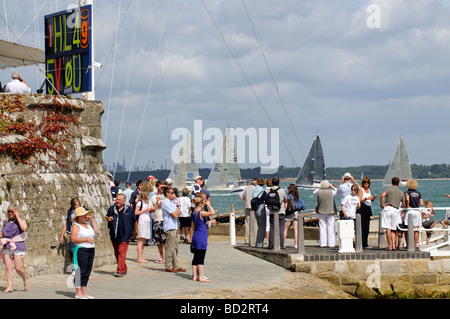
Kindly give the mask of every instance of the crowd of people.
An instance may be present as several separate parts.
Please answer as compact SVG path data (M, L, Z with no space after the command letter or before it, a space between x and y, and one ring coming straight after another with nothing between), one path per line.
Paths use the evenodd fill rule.
M249 244L255 242L255 247L262 248L266 239L268 249L274 249L275 214L278 214L278 220L280 244L280 248L284 248L284 243L290 227L294 227L295 238L297 239L298 218L300 211L306 209L306 205L299 195L298 190L295 184L290 184L286 191L280 187L280 181L278 177L265 180L261 177L256 179L252 179L250 184L245 188L239 196L244 202L245 212L245 244ZM251 212L254 211L256 223L250 223ZM255 225L251 231L250 229L250 224ZM295 240L294 247L297 247L297 240ZM252 233L253 238L249 238Z
M133 192L131 183L127 183L124 191L115 189L121 181L110 182L111 192L114 202L104 217L108 225L110 239L118 266L113 276L122 277L127 274L127 254L130 241L137 240L137 263L148 263L143 254L145 245L157 245L159 258L153 262L164 265L165 271L170 273L185 272L178 260L178 243L189 244L192 255L192 281L210 282L205 275L205 257L208 245L208 227L216 221L210 218L216 213L211 204L211 197L201 176L195 178L196 183L191 190L184 188L180 194L170 178L160 182L151 175L146 183L139 179ZM252 180L239 196L245 203L245 244L255 243L256 247L262 248L266 240L268 249L274 249L275 228L278 224L280 248L284 248L288 230L292 226L297 234L299 213L307 207L300 197L296 184L290 184L286 190L280 187L280 178L265 179L260 177ZM336 189L329 181L322 181L320 188L313 192L317 199L316 212L319 218L320 237L319 242L321 247L334 247L336 242L335 221L336 213L343 220L356 220L356 213L361 215L363 249L370 249L368 238L372 213L371 207L378 195L370 193L370 178L362 178L361 187L350 174L345 173ZM380 224L385 230L389 250L400 249L403 235L408 229L408 222L412 219L415 229L419 228L419 222L426 229L432 229L436 223L432 201L424 201L416 180L409 180L406 185L408 189L405 193L399 189L400 180L394 176L391 185L383 191L380 197L381 215ZM95 255L95 236L100 230L90 212L78 198L72 198L59 241L62 245L68 238L68 251L78 275L75 275L76 299L93 299L86 291ZM0 257L5 264L7 284L5 294L13 291L13 269L23 280L25 290L30 289L22 263L27 250L25 245L27 224L21 217L16 207L8 207L8 219L4 221L1 236ZM438 221L445 229L450 223L450 216ZM341 198L338 212L334 199L337 194ZM253 211L256 223L249 223ZM432 233L427 231L427 244ZM414 236L414 244L416 248L418 236ZM294 239L294 248L298 240L297 235ZM254 224L253 232L248 228Z

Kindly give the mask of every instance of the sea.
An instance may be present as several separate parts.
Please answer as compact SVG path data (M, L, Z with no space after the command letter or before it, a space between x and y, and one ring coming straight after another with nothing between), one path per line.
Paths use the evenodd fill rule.
M441 207L450 209L450 198L446 198L445 194L450 194L450 180L418 180L419 187L417 189L422 195L423 200L429 200L433 202L433 206L435 209L435 219L438 221L446 217L446 210L436 210L436 208ZM238 197L239 193L230 194L229 191L210 191L211 197L211 205L219 214L230 212L233 204L236 212L244 210L244 202ZM303 189L299 188L299 194L308 209L300 214L313 213L317 204L316 196L313 195L313 189ZM380 203L379 199L384 189L382 180L372 180L370 189L371 189L372 194L378 194L379 197L373 202L372 207L373 216L377 216L381 211ZM336 195L335 200L337 207L340 205L340 196ZM280 185L283 188L287 188L290 182L281 182ZM336 187L339 185L339 181L329 181ZM407 191L406 186L400 186L400 190Z
M446 198L445 194L450 194L450 179L445 180L417 180L419 186L417 189L422 195L424 201L428 200L432 201L435 209L435 219L438 221L446 217L446 210L438 210L439 207L450 209L450 198ZM244 202L238 197L239 193L230 194L230 191L215 191L211 190L211 205L218 214L230 213L233 205L237 216L239 212L244 210ZM317 204L316 198L313 194L313 189L305 189L299 188L299 194L306 205L307 209L300 214L306 214L313 213ZM372 194L378 194L378 198L372 203L372 212L373 216L379 215L381 211L380 203L379 199L384 189L382 180L371 180L371 190ZM291 182L281 181L280 186L286 189ZM340 196L336 194L335 201L338 208L340 203ZM333 181L329 181L336 187L339 185L339 181ZM407 191L406 186L400 186L400 190ZM121 184L121 188L125 190L125 186Z

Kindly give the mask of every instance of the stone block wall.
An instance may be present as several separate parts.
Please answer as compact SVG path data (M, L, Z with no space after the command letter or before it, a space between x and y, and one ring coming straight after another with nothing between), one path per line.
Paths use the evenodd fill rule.
M408 259L346 260L305 262L296 259L296 257L303 259L300 255L291 255L290 270L305 272L330 282L350 293L363 299L394 298L450 298L450 259L440 259L434 260L425 258L421 259L407 258Z
M65 221L65 217L72 198L78 197L85 206L93 211L92 215L100 229L100 234L95 237L96 251L94 266L97 267L116 262L109 238L109 233L104 216L112 201L107 175L103 170L103 151L106 147L101 140L101 117L104 111L102 103L98 101L87 101L83 99L73 99L43 95L0 95L2 115L0 125L0 145L15 144L26 139L25 135L5 133L7 122L16 121L20 123L39 123L51 112L57 112L61 106L66 108L65 114L72 114L79 122L66 125L67 132L58 133L58 137L63 138L63 144L67 152L60 155L53 153L38 153L30 158L24 163L5 153L0 154L0 220L2 225L6 218L6 211L11 204L19 209L20 214L28 223L27 253L24 259L25 269L29 277L46 274L65 273L70 262L67 250L67 243L60 245L59 240ZM4 278L4 265L0 263L0 278ZM11 109L12 103L19 106Z

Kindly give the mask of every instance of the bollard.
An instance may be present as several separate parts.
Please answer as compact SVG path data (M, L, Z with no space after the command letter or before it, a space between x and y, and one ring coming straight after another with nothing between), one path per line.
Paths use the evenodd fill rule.
M378 248L383 249L387 247L386 236L385 229L381 227L381 223L383 211L381 211L379 217L379 225L378 242Z
M299 216L298 219L298 235L297 250L298 254L303 254L305 253L304 238L304 230L303 221L303 217Z
M255 213L253 209L250 211L249 226L249 246L251 247L255 247L256 245L256 222Z
M414 238L414 231L413 218L413 214L409 213L411 214L408 214L408 235L407 239L408 251L411 252L415 251Z
M339 253L344 253L355 252L355 250L353 246L354 232L355 226L354 222L351 218L350 220L338 220L337 223L338 228L339 248Z
M234 205L232 205L229 222L229 228L230 244L234 246L235 244L236 246L236 237L235 218L235 210Z
M274 247L274 251L280 251L281 247L280 238L279 216L279 214L278 212L273 214L274 218L273 227L273 233Z
M356 242L355 248L356 252L361 252L363 251L362 242L362 231L361 216L360 214L356 214L356 235L355 244Z

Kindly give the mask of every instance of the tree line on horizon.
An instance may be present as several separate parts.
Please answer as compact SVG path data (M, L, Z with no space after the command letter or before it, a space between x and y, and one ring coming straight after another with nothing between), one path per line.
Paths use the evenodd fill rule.
M363 175L373 179L384 179L386 173L390 165L364 165L366 166L342 167L330 167L326 168L326 178L330 180L340 180L343 175L348 172L354 176L358 181ZM413 178L418 179L431 179L450 178L450 164L440 164L424 165L412 164L411 167ZM250 168L241 168L241 177L244 179L250 179L256 177L271 178L276 176L282 179L289 178L296 178L300 171L300 167L290 167L280 166L276 174L265 175L260 173L260 167ZM164 180L170 175L170 170L164 169L150 171L141 171L131 172L129 180L133 183L139 179L146 181L149 175L153 175L159 180ZM128 172L116 172L115 177L123 183L127 181ZM199 172L205 179L209 177L210 168L200 168Z

